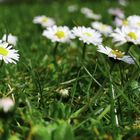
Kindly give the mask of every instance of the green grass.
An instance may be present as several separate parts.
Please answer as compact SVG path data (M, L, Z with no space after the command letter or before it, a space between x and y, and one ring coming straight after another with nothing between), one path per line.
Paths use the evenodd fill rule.
M60 44L57 54L58 66L54 61L52 54L52 51L55 45L41 35L43 30L41 27L32 23L33 17L37 15L46 15L55 18L58 25L66 25L72 28L73 26L80 25L90 26L91 20L87 19L78 11L77 14L73 15L67 12L67 6L72 2L66 2L62 4L58 2L54 2L48 5L41 4L25 5L27 4L16 5L0 5L0 34L1 38L4 33L11 33L18 36L19 40L16 49L18 49L20 54L20 61L15 65L3 65L0 69L0 97L5 97L9 96L15 99L16 105L14 112L6 118L1 118L0 123L0 139L5 132L8 140L67 140L104 140L135 139L136 137L140 138L140 97L139 99L140 93L140 71L139 58L140 48L132 48L131 51L136 58L138 65L129 65L122 62L115 65L112 73L109 73L113 63L105 56L97 52L95 46L89 45L87 48L86 58L84 62L81 59L82 48L83 44L75 39L73 44ZM107 13L107 8L111 6L117 6L117 3L99 2L85 2L77 3L80 7L87 6L102 14L104 23L111 24L111 18ZM135 2L124 8L126 15L140 14L139 6L140 2ZM63 98L57 91L64 88L69 89L69 95L67 98ZM119 120L119 127L116 127L114 110L114 102L117 109ZM112 85L115 92L115 101L112 97ZM110 43L110 40L106 40L106 44Z

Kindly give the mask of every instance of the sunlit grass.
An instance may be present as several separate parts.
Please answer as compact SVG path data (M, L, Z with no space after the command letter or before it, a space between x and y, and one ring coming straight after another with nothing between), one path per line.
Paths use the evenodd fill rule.
M54 2L49 5L38 4L28 5L0 5L0 34L1 38L5 33L11 33L18 36L18 43L15 48L19 50L20 55L20 59L17 65L8 65L4 64L0 69L0 97L12 97L16 103L14 113L6 118L1 118L0 125L0 135L1 137L6 129L7 137L12 137L11 140L16 140L20 139L31 140L33 139L38 140L83 140L122 139L135 139L135 137L140 137L140 97L139 99L140 91L139 79L140 69L139 58L140 48L131 48L131 54L135 56L138 64L133 65L129 65L123 62L116 64L106 56L99 53L94 45L87 45L87 48L84 61L81 57L83 43L76 40L69 44L60 44L57 51L56 57L57 65L54 61L53 50L56 44L42 36L43 29L39 26L32 23L33 18L38 15L46 15L54 18L58 25L66 25L71 28L80 25L90 26L92 20L85 18L79 11L74 15L67 12L67 6L71 3L69 2L62 4L58 2ZM113 5L118 5L115 3L104 2L98 3L98 2L91 4L90 2L82 3L77 3L79 8L87 6L98 13L102 14L104 23L112 25L111 17L107 13L107 8ZM130 4L127 8L124 8L126 15L136 14L140 14L138 2ZM62 89L68 89L70 95L64 97L58 92ZM104 44L111 45L111 40L104 40ZM117 114L118 120L117 125L115 118L116 117L115 110L119 113ZM116 97L112 97L114 93Z

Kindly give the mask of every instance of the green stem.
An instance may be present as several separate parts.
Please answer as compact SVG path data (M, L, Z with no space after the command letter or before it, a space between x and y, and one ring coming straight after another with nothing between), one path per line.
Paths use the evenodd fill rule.
M6 34L6 42L8 42L8 34Z
M127 55L130 49L133 45L132 43L128 43L128 45L125 52L126 52Z
M0 66L0 68L3 66L4 62L2 59Z
M45 105L43 95L43 84L42 84L40 79L39 74L40 73L36 72L35 73L36 78L34 79L38 79L36 81L36 85L38 89L40 96L40 106L41 104L44 108Z
M119 117L121 121L119 122L123 122L123 118L121 106L120 99L120 98L119 96L117 101L118 103L118 111ZM119 64L119 68L120 74L121 84L123 88L124 86L124 78L123 73L125 73L121 70L123 70L121 66L121 64Z
M110 114L111 112L111 117L112 129L113 127L115 134L114 132L113 136L115 140L118 135L118 129L117 129L119 126L119 121L117 113L117 108L115 106L116 103L115 98L116 98L115 91L113 83L112 73L114 69L115 65L114 62L110 68L110 72L109 76L111 89L110 95L111 109Z
M87 44L85 43L84 42L82 54L82 59L85 59L86 47Z
M116 103L115 98L115 91L112 79L112 76L110 75L111 90L110 94L111 98L110 97L111 103L111 117L112 129L114 129L114 134L113 135L114 139L116 139L118 135L118 129L117 128L119 127L119 123L118 119L117 110L115 106L115 101Z
M2 136L2 140L8 140L9 134L8 122L5 123L5 121L3 121L3 126L4 132Z
M56 42L56 44L53 51L53 55L56 60L57 49L59 44L59 43L60 42Z

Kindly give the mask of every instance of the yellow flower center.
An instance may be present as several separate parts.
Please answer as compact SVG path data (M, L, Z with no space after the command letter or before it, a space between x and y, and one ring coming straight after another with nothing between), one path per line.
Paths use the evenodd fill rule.
M47 23L48 22L48 18L46 17L45 16L42 20L42 22L46 22Z
M138 22L137 25L140 26L140 22Z
M100 28L102 31L106 29L106 25L101 25Z
M117 50L112 50L111 53L117 56L115 57L117 58L123 58L124 54L121 52Z
M87 32L86 32L83 34L89 37L93 36L92 35L91 33Z
M1 47L0 48L0 55L7 56L8 54L8 52L5 48Z
M62 31L58 31L54 34L60 39L62 38L65 37L65 33Z
M137 37L135 33L133 32L129 32L128 35L131 39L137 40Z
M127 20L123 20L122 23L124 26L128 25L128 21Z

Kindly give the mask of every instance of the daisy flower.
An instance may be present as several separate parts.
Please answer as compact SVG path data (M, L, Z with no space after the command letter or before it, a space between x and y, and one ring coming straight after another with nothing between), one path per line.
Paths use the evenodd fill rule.
M125 53L118 50L114 50L106 46L105 48L103 45L99 45L97 49L97 51L102 53L108 55L108 57L112 57L111 58L123 61L129 64L134 64L134 60L128 55L125 55Z
M128 20L126 19L121 19L117 17L113 20L115 21L113 22L115 26L120 27L124 26L128 26Z
M81 13L85 14L94 12L89 8L85 7L84 7L82 8L81 9Z
M78 10L78 6L76 5L69 5L67 9L68 9L68 12L72 13L77 11Z
M14 106L14 101L10 98L2 98L4 99L0 99L0 109L4 111L6 113L11 110Z
M74 36L71 32L69 28L66 26L57 26L53 25L55 26L49 27L45 30L43 32L43 36L44 36L49 39L53 42L59 42L64 43L69 42L71 41L69 40L74 38Z
M127 19L129 26L133 28L140 29L140 16L136 15L132 15L134 16L129 16Z
M55 23L54 19L51 18L44 15L40 16L38 16L34 17L33 22L33 23L38 24L39 24L44 27L47 27L55 25Z
M18 40L18 38L10 33L11 34L6 35L8 34L4 34L2 38L2 40L9 43L10 44L14 45L15 46Z
M127 6L127 1L125 0L119 0L119 4L123 6Z
M100 20L102 18L100 14L90 13L88 14L84 15L88 18L96 20Z
M89 28L87 28L83 26L82 27L78 26L80 27L74 27L72 31L76 38L77 36L79 39L80 40L87 44L92 44L97 45L102 43L102 39L101 34L93 29L88 27Z
M88 18L96 20L100 20L101 19L101 15L100 14L96 14L90 9L86 7L82 7L84 8L81 8L81 13L83 14Z
M108 25L104 24L100 22L92 22L91 25L92 27L101 33L105 35L107 35L111 33L112 33L112 27Z
M113 16L116 17L123 19L125 17L124 13L121 9L117 8L110 8L109 10L108 8L108 13Z
M67 89L63 89L59 90L60 95L63 97L68 97L69 95L69 90Z
M18 51L14 49L12 49L12 45L11 45L6 42L3 42L1 39L0 44L0 60L3 60L6 64L11 63L12 63L16 64L17 63L15 62L19 60L19 54L17 53Z
M123 27L121 28L114 29L116 30L109 36L113 37L113 42L114 42L118 43L116 45L118 46L123 44L127 42L130 42L136 45L139 44L140 44L140 30L138 30L128 27Z

